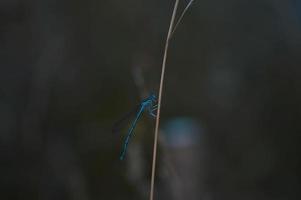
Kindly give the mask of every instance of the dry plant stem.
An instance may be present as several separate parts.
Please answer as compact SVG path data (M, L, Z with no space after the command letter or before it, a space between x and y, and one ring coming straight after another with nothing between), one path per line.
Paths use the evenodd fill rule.
M154 196L154 188L155 174L156 160L157 154L157 150L158 134L159 130L160 114L161 106L162 92L163 88L164 78L166 63L167 55L169 44L169 43L172 33L174 23L178 5L179 1L180 0L176 0L175 3L171 19L170 23L167 37L165 45L164 54L162 63L162 67L160 83L159 90L158 101L158 105L156 121L155 132L154 140L153 153L152 168L151 181L150 196L150 200L153 200Z
M177 21L172 31L171 36L172 37L175 31L182 20L187 11L192 4L194 0L190 0L190 1L185 8Z

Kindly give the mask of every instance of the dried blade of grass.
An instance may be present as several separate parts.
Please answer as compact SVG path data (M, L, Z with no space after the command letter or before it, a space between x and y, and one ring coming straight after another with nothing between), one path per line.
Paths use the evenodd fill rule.
M159 130L160 114L161 105L162 93L163 88L164 78L166 63L167 55L169 44L170 39L171 37L177 11L179 0L176 0L175 2L173 11L171 19L167 36L165 44L164 54L162 63L162 67L160 83L159 89L158 102L157 114L156 121L155 131L154 142L153 151L152 168L151 181L150 196L150 200L153 200L154 196L154 190L155 170L156 164L157 150L158 134Z
M194 0L190 0L190 1L185 8L177 21L175 26L174 27L172 31L171 36L172 37L175 31L182 20L187 11L192 4Z

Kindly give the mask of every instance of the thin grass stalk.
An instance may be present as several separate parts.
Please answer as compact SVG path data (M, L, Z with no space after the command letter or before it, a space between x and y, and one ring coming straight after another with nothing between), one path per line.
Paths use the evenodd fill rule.
M177 11L179 0L176 0L175 2L173 11L171 19L167 36L165 44L164 53L162 64L162 68L161 75L159 90L158 99L158 104L156 122L155 128L154 143L153 150L152 169L151 177L150 196L150 200L153 200L154 196L154 185L156 168L157 152L158 135L159 131L160 114L161 106L162 95L164 79L166 64L168 50L169 46L169 42L172 34L174 23Z
M188 10L189 8L192 4L194 0L190 0L190 1L187 5L178 19L173 29L170 37L172 37L178 26L181 22L184 16Z

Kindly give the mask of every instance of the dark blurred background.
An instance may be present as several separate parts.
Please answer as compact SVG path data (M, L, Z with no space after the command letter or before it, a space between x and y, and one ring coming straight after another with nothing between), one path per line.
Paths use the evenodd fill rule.
M111 133L112 125L150 92L157 92L164 44L174 0L137 1L103 0L0 0L0 191L0 200L54 200L93 200L148 199L154 123L151 118L144 115L138 125L124 162L118 159L126 128L119 133ZM196 0L176 31L171 43L167 65L161 116L162 118L156 181L156 199L217 200L274 200L301 199L300 180L301 87L301 45L301 0ZM179 8L183 9L187 1L182 0Z

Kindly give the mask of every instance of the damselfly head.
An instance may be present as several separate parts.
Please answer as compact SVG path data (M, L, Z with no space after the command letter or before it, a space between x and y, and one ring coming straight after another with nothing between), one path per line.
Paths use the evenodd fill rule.
M149 99L153 100L151 101L156 101L157 99L157 98L152 92L149 97Z

